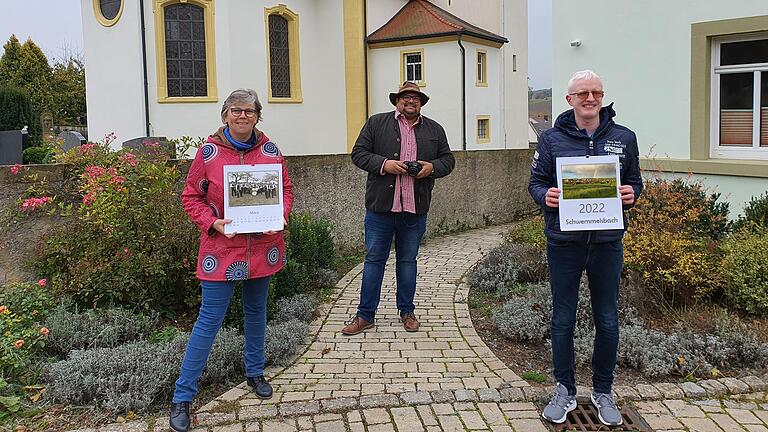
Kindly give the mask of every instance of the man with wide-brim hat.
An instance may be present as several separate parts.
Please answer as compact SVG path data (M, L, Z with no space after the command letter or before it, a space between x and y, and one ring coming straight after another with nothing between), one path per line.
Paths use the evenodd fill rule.
M397 290L396 299L402 325L407 332L418 331L419 323L414 312L414 298L416 290L417 258L420 241L424 234L435 179L448 175L454 168L455 160L449 147L444 129L435 121L421 114L421 109L430 99L415 82L403 82L396 91L388 95L396 110L377 114L368 119L354 145L351 155L354 164L368 173L365 198L366 212L364 221L366 254L361 287L360 302L356 313L341 331L346 335L353 335L373 327L380 298L384 271L393 237L395 241Z
M415 82L406 81L399 87L398 91L389 94L389 99L392 104L393 105L397 106L397 100L400 95L407 92L420 95L421 101L421 107L425 106L429 102L429 97L419 89L421 88Z

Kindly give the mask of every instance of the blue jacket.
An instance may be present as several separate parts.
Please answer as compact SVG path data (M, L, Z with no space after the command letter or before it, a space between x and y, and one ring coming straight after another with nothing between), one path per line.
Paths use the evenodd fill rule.
M559 157L614 155L618 155L620 162L620 179L622 185L631 185L635 192L635 199L639 198L643 187L639 163L639 154L636 136L631 130L614 122L612 118L616 115L612 104L601 109L600 114L600 123L592 138L576 125L574 113L572 109L559 115L553 128L546 131L541 135L531 166L531 175L528 189L534 200L543 210L545 222L545 233L548 239L584 243L603 243L622 239L624 230L572 231L564 232L560 230L558 209L549 207L545 203L546 192L551 187L557 187L555 159ZM627 218L624 214L624 226L627 227ZM632 206L624 206L625 211Z

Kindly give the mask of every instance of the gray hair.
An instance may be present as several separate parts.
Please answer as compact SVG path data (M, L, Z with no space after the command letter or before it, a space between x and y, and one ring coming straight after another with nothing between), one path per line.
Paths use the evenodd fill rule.
M569 93L571 92L574 85L577 81L597 79L602 83L601 77L591 70L583 70L574 73L569 80L567 88Z
M222 122L226 122L226 113L231 106L235 104L253 104L256 111L257 121L261 120L262 105L259 100L257 93L251 89L241 88L232 92L223 103L221 111L221 116Z

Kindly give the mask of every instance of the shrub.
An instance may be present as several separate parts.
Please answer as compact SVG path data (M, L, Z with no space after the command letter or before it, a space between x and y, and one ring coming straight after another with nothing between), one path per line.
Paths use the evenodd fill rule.
M546 249L546 237L544 233L544 220L542 216L537 216L532 218L518 222L506 233L503 236L505 241L513 243L532 244L542 251Z
M55 401L72 405L93 405L117 412L137 411L145 412L166 404L170 399L184 353L188 335L182 335L169 342L155 344L145 341L131 343L112 348L101 348L73 351L68 359L53 363L47 371L48 397ZM242 336L235 330L224 330L220 332L214 343L207 367L200 381L201 386L241 379L243 375L242 356Z
M0 290L0 376L7 378L15 378L23 380L25 375L33 372L29 367L35 357L39 356L45 346L49 330L42 323L54 302L52 296L41 281L40 285L28 283L17 283L4 285Z
M23 150L23 164L43 164L50 163L54 157L54 148L47 143L44 142L37 146L28 147L27 149Z
M303 341L307 334L309 329L309 325L297 319L291 319L291 320L274 325L268 325L266 333L265 348L265 356L267 364L287 365L293 357L303 346Z
M510 292L515 291L515 285L528 282L539 282L547 279L547 265L544 253L534 245L505 242L490 250L487 256L478 262L468 281L470 286L484 292L493 293L503 296Z
M31 104L29 96L22 90L16 87L4 86L0 86L0 131L20 130L25 126L33 127L33 120Z
M723 245L724 255L721 270L727 282L726 295L732 306L752 314L763 315L768 315L768 226L756 225L752 227L747 226L730 237Z
M198 303L199 285L194 276L199 231L191 223L181 207L178 190L180 175L177 168L167 165L165 157L148 141L146 150L136 153L126 150L112 153L106 140L104 144L86 144L56 157L57 161L72 164L77 191L74 197L56 196L62 216L74 223L64 224L50 235L38 254L36 265L39 271L53 281L61 294L70 295L77 302L88 307L120 305L132 308L155 309L170 315Z
M673 180L658 179L646 182L644 195L629 213L631 222L625 239L625 261L628 267L638 269L655 301L664 304L678 305L705 300L724 286L724 282L718 270L720 259L718 243L730 229L730 223L727 218L729 204L718 201L720 194L708 194L700 183L690 183L677 178Z
M280 323L287 322L293 319L297 319L304 322L310 322L317 306L317 301L315 298L305 294L299 294L292 297L280 299L277 303L278 311L273 318L272 323Z
M116 347L127 342L145 339L157 324L159 317L155 312L146 315L119 308L109 309L97 309L80 312L70 312L65 305L61 305L46 319L46 325L50 330L48 346L48 351L55 355L64 355L74 350L80 349Z
M753 223L762 226L768 226L768 193L764 193L758 197L754 197L745 205L744 212L735 223L735 228L741 228L749 225Z
M526 293L520 297L516 297L506 302L493 316L493 320L498 330L506 337L516 341L535 342L541 342L549 337L551 317L552 301L550 289L548 285L529 286Z

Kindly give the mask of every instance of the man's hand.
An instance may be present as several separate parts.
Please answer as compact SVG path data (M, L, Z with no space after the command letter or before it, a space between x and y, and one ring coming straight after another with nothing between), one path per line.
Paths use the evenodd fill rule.
M561 191L559 188L552 187L547 190L545 197L545 203L548 207L555 208L559 208L559 198Z
M396 175L407 174L407 169L404 163L400 161L390 160L385 161L383 169L385 173Z
M234 237L237 233L228 233L230 234L225 233L225 229L224 226L232 222L232 220L230 219L218 219L213 223L212 227L218 232L230 239Z
M634 188L630 185L620 185L619 189L621 200L623 205L632 205L635 201L635 193Z
M418 160L420 161L416 161L422 165L422 169L421 170L415 178L418 179L422 179L429 176L430 175L434 172L434 168L432 163L430 162Z

